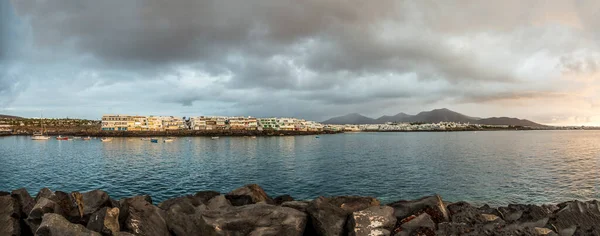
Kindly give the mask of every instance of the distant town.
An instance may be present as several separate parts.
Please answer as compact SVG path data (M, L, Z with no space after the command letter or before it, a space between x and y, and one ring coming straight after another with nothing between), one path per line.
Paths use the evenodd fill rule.
M53 118L26 118L7 116L0 116L0 134L6 135L11 134L31 134L42 129L47 133L54 134L90 134L125 133L164 132L188 134L200 133L255 132L285 132L300 133L305 132L309 133L328 132L400 132L423 131L454 131L499 130L551 130L598 129L598 127L570 126L539 126L533 127L525 126L482 124L474 124L467 122L437 122L433 123L415 122L387 122L379 124L328 124L297 118L286 118L276 117L264 118L236 116L232 117L224 116L202 116L188 117L166 116L118 115L105 115L99 120L92 120L68 118L57 119Z

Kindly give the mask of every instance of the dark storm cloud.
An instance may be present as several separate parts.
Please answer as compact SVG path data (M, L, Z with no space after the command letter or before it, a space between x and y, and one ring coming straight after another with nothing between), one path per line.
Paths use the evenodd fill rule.
M453 102L457 104L552 98L566 92L560 89L581 89L589 84L567 84L560 80L557 70L583 75L594 73L600 65L597 54L578 53L583 47L595 53L598 48L594 40L600 36L596 19L599 6L591 1L572 3L557 1L539 2L506 1L495 3L476 1L441 2L437 1L420 1L264 0L251 1L223 0L125 1L61 0L53 1L13 0L2 4L2 33L8 32L5 25L19 25L27 37L17 40L0 36L1 47L24 53L3 65L10 73L0 73L0 97L9 105L27 84L40 91L54 85L59 91L82 90L86 93L70 93L73 100L113 97L106 103L123 105L123 110L139 107L135 103L158 102L163 109L177 103L188 109L203 108L230 114L260 110L260 114L311 116L333 115L358 111L372 112L395 105L415 107ZM23 78L31 78L32 83L25 83ZM9 50L0 50L2 57Z

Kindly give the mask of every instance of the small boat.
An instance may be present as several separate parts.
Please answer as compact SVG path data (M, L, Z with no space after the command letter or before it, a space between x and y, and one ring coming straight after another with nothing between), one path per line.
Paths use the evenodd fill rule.
M36 133L38 132L34 133L31 139L34 140L47 140L51 138L47 136L45 136L41 133Z
M82 138L82 140L91 140L91 137L89 136L87 137Z
M150 138L141 138L142 141L146 141L151 140Z
M319 139L321 137L317 136L315 138Z
M56 137L56 140L69 140L69 138L67 137L63 137L60 135Z
M112 141L112 138L110 138L104 137L106 138L101 138L101 141L104 142L108 142Z
M255 139L257 137L255 136L251 136L252 139Z
M168 139L163 140L164 143L171 142L172 142L175 140L171 138L166 138Z
M76 136L74 137L72 138L74 139L82 139L82 137Z
M215 140L220 138L218 136L214 136L210 138L214 140Z
M153 139L150 139L151 143L158 143L158 139L155 138L151 138Z
M40 124L41 128L40 132L34 132L32 139L33 140L48 140L51 138L48 136L46 136L43 134L44 130L43 119L43 115L42 113L40 120Z

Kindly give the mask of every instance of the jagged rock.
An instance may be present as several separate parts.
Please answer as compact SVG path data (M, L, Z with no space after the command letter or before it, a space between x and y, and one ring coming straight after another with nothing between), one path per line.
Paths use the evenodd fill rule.
M62 215L62 211L59 205L55 202L51 200L44 197L40 197L37 202L32 209L25 223L29 226L31 232L36 232L42 221L44 215L48 213L54 213Z
M575 201L565 202L557 205L560 209L555 213L553 218L549 222L556 227L557 232L561 235L600 235L600 204L597 200L585 202Z
M209 201L207 206L208 210L220 210L228 208L232 206L232 204L226 199L224 195L220 195L213 198Z
M233 202L230 198L234 197L235 196L248 196L251 198L252 204L256 203L261 202L273 203L273 201L259 185L255 184L249 184L234 190L227 194L226 196L231 202L235 206Z
M36 204L41 197L47 198L51 198L49 197L54 193L48 188L42 188L38 193L35 198L35 200Z
M129 215L129 207L128 200L131 199L135 198L139 200L145 201L151 204L152 204L152 200L151 196L145 195L141 196L136 196L131 198L127 198L121 199L119 200L118 204L117 204L120 212L119 217L119 223L121 226L123 228L127 219Z
M350 216L348 222L348 235L353 236L386 236L390 235L395 225L397 220L394 215L394 208L387 206L374 206L364 210L353 212Z
M11 194L12 193L1 191L0 192L0 198L2 196L6 196Z
M294 201L294 198L292 196L285 194L287 195L284 195L278 196L273 199L275 205L280 205L285 202Z
M465 202L458 202L448 205L447 208L450 216L450 220L453 222L470 224L472 225L476 224L480 224L489 221L482 214L481 210ZM486 214L488 216L492 216L487 214Z
M213 191L200 191L195 194L194 197L196 199L203 203L205 205L207 205L209 200L213 198L214 197L221 195L219 192Z
M105 192L100 190L95 190L87 192L80 194L83 201L83 215L86 219L90 217L93 213L105 207L114 207L111 202L109 195Z
M414 215L419 215L422 213L426 213L430 215L432 219L435 223L445 222L449 221L449 214L447 209L440 196L438 194L433 196L425 197L417 200L411 201L400 201L389 204L387 204L395 209L395 214L398 219L403 219L409 216Z
M513 204L509 204L508 207L501 207L497 209L502 215L504 219L508 222L516 222L514 221L523 222L535 222L543 220L547 221L552 213L553 212L549 209L534 205Z
M351 196L340 196L336 197L328 198L328 201L332 204L337 206L341 208L347 212L347 214L351 214L353 212L360 211L369 208L373 206L379 206L380 202L375 198L371 197Z
M230 203L234 206L242 206L247 205L254 204L254 203L251 196L245 195L225 195L226 199L230 201Z
M100 236L100 234L96 232L87 229L82 225L72 223L67 220L62 216L58 214L52 213L48 213L43 216L43 220L39 228L34 235L39 236L80 236Z
M501 218L499 216L491 214L481 214L481 215L486 222L492 222L497 221Z
M66 218L69 221L73 223L78 223L82 222L82 217L83 215L81 211L81 207L82 203L80 198L77 198L77 194L71 194L60 191L54 191L49 197L49 199L55 202L59 207L61 211L60 214ZM53 213L58 213L57 211Z
M20 223L21 210L19 204L16 199L12 198L9 193L9 195L0 196L0 235L17 236L21 234Z
M394 235L397 236L407 236L412 235L417 231L421 229L430 229L428 230L433 231L436 229L436 225L431 218L431 216L426 213L423 213L418 216L405 219L401 222L400 227L398 230L399 232Z
M91 215L89 220L87 224L87 228L93 231L95 231L107 236L114 235L120 231L120 225L118 220L119 216L119 208L114 208L104 207Z
M22 218L26 218L29 214L31 211L36 202L35 203L34 197L33 199L25 188L21 188L21 189L14 190L11 192L11 196L15 199L16 199L19 204L21 213L20 213Z
M282 207L286 207L293 208L300 211L305 212L306 212L306 208L308 207L309 203L310 202L302 201L289 201L281 204Z
M136 235L153 236L169 236L169 234L165 218L165 212L161 209L149 202L150 199L145 196L136 196L136 197L124 199L124 200L121 204L121 211L126 208L126 219L122 228L131 233Z
M174 204L170 206L170 208L166 209L166 219L167 226L170 232L175 235L202 235L201 230L202 225L201 221L201 217L200 213L207 210L205 205L202 204L196 207L188 203L184 204Z
M222 211L206 211L202 213L202 235L280 235L299 236L303 235L307 220L306 214L295 209L265 204L253 204L239 207L232 207Z
M306 210L310 217L310 221L312 225L319 235L326 235L330 236L345 235L344 229L345 229L346 220L348 215L347 211L335 205L330 203L329 200L323 197L320 197L310 202Z

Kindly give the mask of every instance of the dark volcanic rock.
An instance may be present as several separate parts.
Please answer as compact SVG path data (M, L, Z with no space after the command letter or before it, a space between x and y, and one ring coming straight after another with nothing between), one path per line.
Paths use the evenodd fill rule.
M560 209L555 213L553 218L550 220L550 224L554 225L560 235L568 235L572 233L575 235L600 235L600 204L597 200L585 202L575 201L565 202L558 205Z
M220 195L213 198L209 201L207 206L208 210L221 210L226 209L232 206L232 204L226 199L224 195Z
M287 195L284 195L278 196L273 199L275 205L280 205L285 202L294 201L294 198L292 196L285 194Z
M35 200L36 204L41 197L47 198L51 198L49 197L54 193L48 188L42 188L38 193L35 198Z
M26 218L29 214L31 211L36 202L35 202L34 198L32 198L25 188L21 188L21 189L14 190L11 192L11 196L15 199L16 199L19 204L21 212L21 216L22 218Z
M419 215L422 213L426 213L430 215L432 219L435 223L445 222L449 221L449 216L448 211L440 196L435 194L434 196L426 197L417 200L411 201L400 201L389 204L388 205L394 208L396 217L400 220L413 215Z
M51 200L44 197L40 197L37 202L32 209L27 219L26 220L26 224L30 227L31 232L35 232L38 228L42 221L44 214L51 213L56 213L62 215L62 211L59 205L55 202Z
M233 201L230 198L234 196L249 196L251 199L252 203L265 202L269 203L270 204L274 202L259 185L255 184L250 184L239 188L232 191L226 195L227 197L231 202L231 203L235 205Z
M307 220L306 214L295 209L265 204L254 204L238 207L231 207L224 211L206 211L202 213L202 235L274 235L299 236L303 235Z
M136 235L155 236L169 236L169 234L165 218L165 212L161 209L151 204L146 196L136 196L136 197L125 199L122 205L126 205L119 210L126 208L126 219L122 228L131 233Z
M87 229L82 225L72 223L67 220L61 215L52 213L48 213L43 216L43 220L40 226L35 235L38 236L77 236L82 235L91 236L100 236L100 234L96 232Z
M0 196L0 235L5 235L10 236L14 235L17 236L21 234L20 223L21 210L19 204L16 199L13 198L9 195Z
M310 222L319 235L337 236L338 235L346 235L344 231L346 222L348 215L347 211L335 205L330 203L325 197L320 197L310 202L306 210L310 217Z
M0 192L0 196L6 196L11 194L12 193L1 191Z
M87 228L90 230L95 231L107 236L114 235L120 231L120 225L118 220L119 218L119 208L113 208L105 207L92 214L87 224Z
M81 211L82 209L82 205L81 198L77 192L71 194L60 191L56 191L50 195L49 199L55 202L59 206L61 215L71 222L76 223L81 223L83 215ZM58 213L57 211L53 213Z
M202 222L200 214L204 211L206 211L206 206L202 204L196 207L195 207L188 202L186 202L179 204L172 204L166 211L166 219L167 226L170 232L175 235L202 235L201 228Z
M116 207L111 203L109 195L105 192L100 190L95 190L87 192L81 194L83 202L83 214L85 218L87 218L94 213L99 210L105 207Z
M304 201L288 201L290 202L285 202L281 204L282 207L286 207L293 208L300 211L305 212L306 212L306 208L308 207L309 203L310 202Z
M371 197L351 196L339 196L337 197L332 197L327 199L330 203L341 208L346 211L347 214L351 214L353 212L360 211L368 208L374 206L379 206L380 202L375 198Z
M221 195L219 192L213 191L200 191L195 194L194 197L196 199L203 203L205 205L207 205L209 200L213 198L214 197Z
M395 236L408 236L420 230L427 229L430 231L434 231L436 229L436 225L431 218L427 213L423 213L416 217L408 219L409 220L400 224L400 232L396 233Z
M374 206L364 210L353 212L350 216L347 224L348 230L348 235L353 236L386 236L390 235L395 225L397 220L394 215L394 208L387 206Z
M234 206L242 206L247 205L254 204L254 203L251 196L245 195L225 195L226 199Z
M478 208L474 207L469 204L465 202L457 202L447 206L450 216L450 221L458 223L464 223L472 225L475 224L487 223L488 219L484 216L484 212Z

